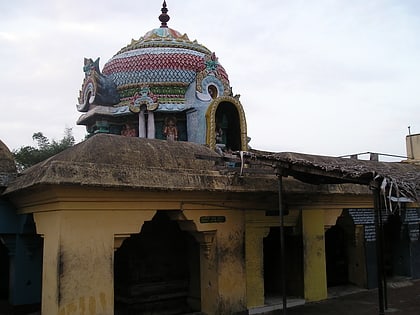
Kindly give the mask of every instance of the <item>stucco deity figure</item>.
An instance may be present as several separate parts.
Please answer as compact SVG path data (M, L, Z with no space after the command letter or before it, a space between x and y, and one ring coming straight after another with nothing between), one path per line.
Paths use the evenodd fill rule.
M131 137L136 137L136 129L130 124L125 124L122 129L121 134L121 135Z
M176 118L174 117L167 117L165 120L165 125L163 130L163 134L166 138L167 140L171 140L176 141L178 138L178 131L176 125Z
M216 125L215 135L216 139L216 143L223 143L223 131L219 124Z

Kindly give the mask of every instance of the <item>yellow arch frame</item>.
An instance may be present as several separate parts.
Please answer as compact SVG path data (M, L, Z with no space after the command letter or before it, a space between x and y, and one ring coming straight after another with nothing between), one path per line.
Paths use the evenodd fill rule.
M238 99L230 96L222 96L213 100L210 104L205 116L206 116L206 143L211 149L215 149L216 147L215 131L216 127L216 111L220 103L227 102L232 104L236 107L240 121L240 128L241 136L240 134L241 142L241 151L248 151L247 140L247 128L245 114L242 105Z

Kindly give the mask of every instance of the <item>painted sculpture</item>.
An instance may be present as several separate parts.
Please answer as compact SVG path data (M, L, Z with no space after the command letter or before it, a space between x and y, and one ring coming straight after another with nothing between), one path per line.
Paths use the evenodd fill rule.
M174 141L178 140L178 130L176 126L176 118L172 116L170 117L165 118L165 126L163 131L164 137L165 135L166 140L170 140Z
M99 62L100 58L98 58L94 61L90 58L85 58L83 70L85 74L85 76L79 96L79 103L78 107L79 111L87 111L89 105L98 105L111 106L119 103L120 100L117 91L116 84L106 76L102 74L99 68Z

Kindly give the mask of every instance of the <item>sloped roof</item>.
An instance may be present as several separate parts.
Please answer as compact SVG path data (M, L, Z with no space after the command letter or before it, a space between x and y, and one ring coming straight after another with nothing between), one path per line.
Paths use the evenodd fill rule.
M6 145L0 140L0 189L1 187L5 187L7 186L9 181L14 177L17 172L16 167L12 153L10 151Z
M259 181L254 177L245 178L239 183L234 181L235 174L222 174L215 166L220 157L216 152L203 145L189 142L159 140L104 134L97 134L87 140L68 149L26 170L15 180L11 182L4 194L8 194L29 188L38 185L76 185L139 189L198 191L231 191L235 192L254 191L268 191L275 190L275 186L272 181ZM198 159L197 156L204 156L213 157L213 159Z
M260 159L270 161L281 171L286 175L290 175L305 182L315 184L326 184L353 183L365 185L370 185L374 180L378 182L396 197L402 196L419 201L420 181L420 166L413 164L402 162L382 162L342 158L296 153L285 152L279 153L262 152L255 151L256 156Z
M0 173L16 173L16 168L13 156L12 154L6 145L0 140Z

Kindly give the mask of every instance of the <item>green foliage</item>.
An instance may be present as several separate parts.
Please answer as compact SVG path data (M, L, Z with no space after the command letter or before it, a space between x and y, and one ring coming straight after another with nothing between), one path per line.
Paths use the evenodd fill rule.
M42 132L37 132L33 134L32 138L37 144L35 147L31 146L23 146L16 150L12 152L16 162L18 170L21 171L46 159L74 145L75 141L71 128L66 128L64 132L64 137L59 141L53 140L55 139L50 140L44 136Z

